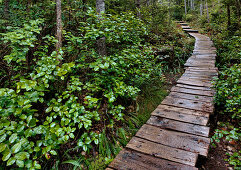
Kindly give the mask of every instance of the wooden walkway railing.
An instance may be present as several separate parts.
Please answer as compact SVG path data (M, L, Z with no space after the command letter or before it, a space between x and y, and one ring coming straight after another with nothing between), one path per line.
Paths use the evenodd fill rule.
M120 152L107 169L129 169L138 170L149 169L153 170L158 169L183 169L187 170L192 169L197 169L195 166L199 155L207 156L210 142L210 139L208 138L210 129L207 125L209 119L209 115L214 112L214 108L213 99L214 91L212 88L212 79L218 75L215 65L216 50L213 46L213 42L208 37L198 33L198 31L190 28L187 23L179 22L185 32L186 32L196 39L195 46L192 56L188 59L185 65L185 72L177 82L177 85L172 88L170 93L152 113L150 119L140 129L137 133L130 141L124 149Z

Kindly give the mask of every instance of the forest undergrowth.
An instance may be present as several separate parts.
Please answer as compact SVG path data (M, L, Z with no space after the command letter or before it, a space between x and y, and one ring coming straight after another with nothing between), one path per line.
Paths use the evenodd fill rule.
M193 48L194 40L182 32L171 19L168 3L163 5L153 4L141 8L141 19L132 8L127 9L125 5L115 5L107 2L106 14L98 15L92 2L78 1L62 1L62 48L55 48L58 41L56 37L56 18L55 11L56 3L48 1L21 2L13 0L3 5L1 0L0 39L1 43L0 48L0 147L1 158L0 166L10 169L103 169L114 157L143 123L147 120L150 113L161 101L167 94L171 83L176 82L174 77L181 72L182 67ZM97 41L105 36L106 51L105 55L100 56Z

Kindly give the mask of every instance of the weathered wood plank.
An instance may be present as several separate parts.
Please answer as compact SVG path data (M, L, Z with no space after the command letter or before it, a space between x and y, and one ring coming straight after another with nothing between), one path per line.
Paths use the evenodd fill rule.
M190 73L192 72L187 71L186 70L182 76L193 77L208 78L213 78L218 76L214 74L203 74L199 72L195 72L195 74Z
M200 154L200 155L207 156L210 140L211 139L199 136L187 134L185 133L162 129L158 127L145 124L139 130L136 135L138 137L146 139L157 143L175 148L180 149Z
M186 69L185 73L195 75L207 75L214 76L218 76L218 73L213 71L214 72L209 72L204 70L202 71L193 70L190 68L186 68Z
M176 84L176 87L180 87L186 89L184 88L189 89L193 90L191 89L195 90L208 91L212 91L213 93L212 94L216 93L215 92L214 89L208 87L204 87L194 86L182 84ZM203 94L199 92L197 93L189 93L192 94L198 94L202 95ZM173 89L175 87L174 85ZM179 92L178 90L177 92ZM208 94L207 96L209 96Z
M166 112L171 111L178 112L184 114L195 115L199 117L202 117L203 116L208 118L210 114L208 112L200 111L189 109L182 108L173 106L170 106L161 104L159 105L158 105L157 109L160 109L160 111L168 111Z
M177 121L165 118L155 116L151 116L147 123L148 124L160 127L160 128L165 129L175 130L176 131L183 132L200 136L208 137L210 128L209 127L193 124Z
M179 84L176 85L178 86L174 86L171 90L172 92L176 92L189 94L206 96L210 96L210 97L214 96L214 91L210 90L195 89L193 88L192 89L186 88L187 86L183 87L179 87ZM196 87L194 86L188 86L190 87Z
M188 32L194 33L198 33L199 31L198 30L188 29L183 29L183 31L190 33Z
M197 95L189 94L177 92L172 92L168 95L171 97L177 98L181 98L195 101L200 101L204 102L213 103L214 98L209 96L205 96Z
M176 82L182 84L197 86L206 87L213 87L212 83L208 82L204 82L200 80L196 79L187 79L181 78L183 79L180 79Z
M127 149L128 148L157 157L169 160L180 163L188 165L195 166L197 159L197 154L179 149L174 148L166 146L152 142L142 139L135 137L133 137L127 145Z
M174 162L166 160L152 156L137 152L138 151L135 151L127 149L123 149L117 156L115 159L109 166L115 169L122 170L145 170L143 169L160 170L197 170L197 168L190 166Z
M176 98L167 96L162 102L161 104L169 105L179 107L195 110L209 112L209 113L213 113L214 109L214 107L212 103L203 102L199 101L195 101L186 99Z
M190 123L194 124L203 125L207 125L208 119L208 117L206 116L200 116L188 114L185 114L183 113L170 110L166 111L160 111L160 109L158 108L152 112L152 115L155 116L161 117L174 120Z
M191 27L189 26L180 26L184 29L191 29Z
M185 22L179 24L183 26L188 26L188 23L183 23Z

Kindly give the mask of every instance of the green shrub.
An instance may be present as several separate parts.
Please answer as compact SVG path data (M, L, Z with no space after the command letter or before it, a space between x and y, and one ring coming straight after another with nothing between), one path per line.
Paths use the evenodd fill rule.
M41 169L41 163L46 158L47 160L58 154L61 146L69 143L80 150L89 152L93 146L98 145L102 132L105 128L118 129L118 122L123 121L127 112L126 107L131 104L127 102L135 99L140 89L141 84L155 72L161 75L161 65L157 62L150 48L141 44L143 38L147 33L146 29L142 22L134 17L132 14L124 14L120 16L113 16L109 15L101 20L95 15L93 10L89 9L88 14L88 22L80 23L80 27L74 32L64 31L64 37L63 48L58 52L53 50L55 45L56 41L52 36L48 35L39 39L43 42L38 41L38 37L44 24L44 20L35 20L25 23L23 27L19 27L9 28L9 31L1 34L1 41L9 48L9 53L3 57L6 65L7 70L0 69L1 75L8 75L8 78L3 83L4 88L0 88L0 151L2 155L2 159L7 166L16 165L20 167L35 169ZM105 36L107 45L109 50L107 56L101 57L96 54L96 39ZM116 134L120 134L124 145L127 143L122 129ZM30 59L28 54L34 47L34 52Z

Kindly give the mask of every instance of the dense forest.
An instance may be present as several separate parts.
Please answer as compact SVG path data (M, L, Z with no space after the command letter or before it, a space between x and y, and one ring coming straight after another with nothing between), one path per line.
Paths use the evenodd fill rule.
M218 79L213 82L217 91L215 96L216 112L212 121L212 146L210 150L221 149L224 155L223 160L228 166L237 168L241 167L241 131L240 127L241 107L241 36L240 22L241 0L233 0L129 0L58 0L54 1L46 0L0 0L0 131L0 169L104 169L113 159L149 117L151 112L168 93L171 86L175 84L176 78L182 74L184 63L191 54L195 40L184 33L174 21L185 21L211 38L214 42L217 49L217 61L216 65L220 70ZM207 158L206 162L213 161Z

